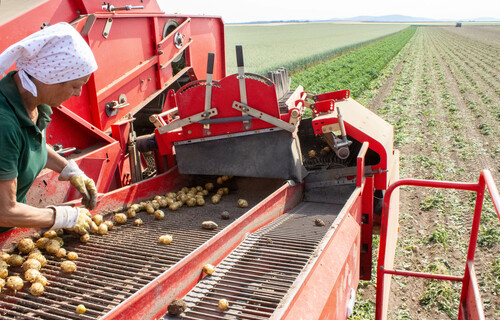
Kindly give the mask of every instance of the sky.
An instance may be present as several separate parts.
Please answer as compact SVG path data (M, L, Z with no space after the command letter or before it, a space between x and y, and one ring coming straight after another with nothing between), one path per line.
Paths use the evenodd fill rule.
M500 0L358 0L339 1L335 0L310 0L306 1L290 0L285 1L281 0L186 0L179 1L157 0L163 11L168 14L173 13L193 15L213 15L222 16L224 23L278 20L322 20L334 18L348 18L358 16L381 16L394 14L435 19L442 19L465 20L481 17L491 17L500 19Z

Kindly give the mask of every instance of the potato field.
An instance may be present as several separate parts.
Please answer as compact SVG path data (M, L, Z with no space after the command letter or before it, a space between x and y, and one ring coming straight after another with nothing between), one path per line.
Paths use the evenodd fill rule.
M438 25L409 27L400 32L293 75L293 86L303 85L306 91L319 93L341 89L352 89L353 97L393 125L395 132L395 147L400 150L400 177L469 182L477 183L481 169L489 169L500 186L500 147L499 140L500 108L500 26L463 24L462 28ZM463 191L447 191L440 189L406 187L401 189L400 202L400 228L395 269L463 276L474 207L475 194ZM433 281L416 278L393 277L389 319L413 320L457 319L461 284L448 281ZM481 295L487 319L500 319L500 223L487 194L483 211L475 263ZM375 308L375 266L372 281L360 283L353 319L373 319ZM374 264L378 253L374 250Z
M386 24L380 23L376 24L364 23L298 23L294 24L240 25L225 25L226 43L226 64L227 74L236 73L237 69L236 65L235 46L242 45L243 49L246 72L256 73L266 75L268 71L274 70L280 67L285 67L291 71L299 70L340 53L357 48L376 39L395 33L408 26L401 24Z

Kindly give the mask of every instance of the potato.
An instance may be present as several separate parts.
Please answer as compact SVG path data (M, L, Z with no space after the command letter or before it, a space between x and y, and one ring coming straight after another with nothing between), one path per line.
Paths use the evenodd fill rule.
M160 207L160 205L158 201L154 200L151 202L152 207L153 205L154 210L158 210Z
M30 291L31 294L35 296L40 296L44 294L45 287L40 283L38 282L36 282L32 284L29 291Z
M57 232L54 230L50 230L46 232L43 235L43 237L48 238L50 239L55 237L57 236Z
M63 244L64 246L64 242L62 238L60 237L56 237L52 238L52 240L56 240L62 248Z
M156 210L154 213L154 217L156 220L160 220L164 219L165 215L163 211L161 210Z
M222 177L218 177L216 181L218 185L219 184L223 184L224 180L223 182Z
M199 206L201 206L205 205L205 200L202 198L196 198L196 204Z
M98 226L103 222L103 216L99 214L97 214L92 217L93 222Z
M218 308L221 310L227 310L229 308L229 304L228 300L224 299L220 299L218 303Z
M79 304L76 308L76 313L80 314L84 314L86 312L86 308L83 304Z
M177 201L176 200L175 198L167 198L166 200L167 206L169 206Z
M56 229L55 229L57 236L62 237L64 234L64 229L60 228Z
M186 205L189 207L195 207L197 203L196 199L194 198L190 198L186 201Z
M47 260L43 254L39 253L33 253L35 254L30 254L28 258L30 258L35 259L39 261L42 267L43 267L47 264Z
M157 194L154 198L154 200L159 201L161 198L162 200L162 196L158 195Z
M314 222L316 226L325 226L325 222L322 220L318 218L314 220Z
M44 277L41 273L36 277L35 282L42 284L44 287L47 286L48 282L45 276Z
M108 225L104 223L103 222L100 226L99 224L98 233L99 234L104 235L108 233Z
M173 192L168 192L170 193L167 193L166 197L169 198L176 198L177 194Z
M323 156L327 155L331 150L330 147L327 146L325 147L320 151L320 155Z
M169 204L166 198L163 198L159 200L160 207L163 208L167 207Z
M67 258L70 260L77 260L78 258L78 254L75 252L71 251L67 253Z
M212 275L215 271L215 267L214 266L210 264L205 264L207 265L204 265L202 270L204 270L202 271L208 275Z
M190 197L186 194L182 194L178 200L184 204L187 203L187 202L189 198Z
M27 254L35 248L35 245L32 239L30 238L24 238L20 240L17 246L19 252Z
M75 272L77 268L76 264L72 261L66 260L67 261L63 261L60 265L60 269L61 267L62 272L67 273L71 273Z
M127 217L126 215L122 213L119 213L114 215L114 220L116 224L122 224L126 223L127 219Z
M223 194L224 195L228 195L229 191L230 190L226 187L224 187L222 188Z
M7 262L10 256L11 255L5 252L1 252L0 255L0 260L3 261Z
M214 188L214 184L212 183L206 183L205 185L205 189L208 191L210 191Z
M316 151L314 150L310 150L308 153L309 158L315 158L316 156Z
M204 229L210 230L214 230L218 228L218 226L215 222L211 221L204 221L203 223L202 221L201 227Z
M164 244L169 244L173 241L173 237L172 236L167 234L168 235L163 235L158 238L158 242Z
M0 261L0 278L3 279L7 277L8 275L8 264L4 261Z
M237 203L239 207L244 208L248 207L248 202L246 200L242 199L238 199Z
M7 262L10 266L12 266L17 267L22 265L24 261L24 258L21 256L17 254L11 254Z
M132 204L129 209L131 209L135 211L136 213L140 211L140 207L139 204Z
M22 264L22 268L25 272L26 271L29 269L35 269L39 271L41 268L41 264L38 260L31 258L29 259L28 259Z
M46 251L49 253L54 254L58 253L57 252L61 247L60 243L56 240L54 239L50 239L46 247Z
M146 204L145 208L147 213L149 214L153 214L155 210L152 204L148 203L149 204Z
M38 239L35 244L37 248L41 249L45 249L47 245L50 240L49 238L44 237L39 239Z
M221 196L224 195L224 191L223 188L219 188L216 193L216 194Z
M11 276L7 278L6 285L9 289L14 290L20 290L22 289L24 285L24 281L18 276Z
M112 230L114 227L114 223L112 221L108 220L103 223L107 226L108 230Z
M202 193L203 196L207 196L209 193L209 191L207 190L203 190Z
M90 240L90 236L89 234L85 234L81 236L80 239L81 242L86 243Z
M176 202L172 203L170 206L169 204L169 208L171 211L175 211L177 210L182 206L178 203L180 202Z
M4 279L0 278L0 292L2 291L5 286L6 283Z
M126 213L126 214L128 218L132 218L136 217L136 212L133 208L129 208Z
M66 249L62 248L60 248L56 253L55 255L57 256L55 257L62 258L66 257L67 253Z
M224 220L228 220L230 217L230 215L228 211L223 211L221 214L221 219Z
M168 306L167 310L170 315L174 316L178 316L184 312L187 306L187 304L181 299L174 299Z
M32 283L35 282L38 276L41 275L39 270L33 269L29 269L24 273L24 277L25 281Z
M180 191L183 193L185 193L189 192L189 188L187 187L183 187Z
M216 194L211 197L211 202L214 204L218 204L220 202L221 198L222 197L218 194Z
M34 249L30 251L28 257L30 258L35 255L42 254L42 253L38 248L34 248Z

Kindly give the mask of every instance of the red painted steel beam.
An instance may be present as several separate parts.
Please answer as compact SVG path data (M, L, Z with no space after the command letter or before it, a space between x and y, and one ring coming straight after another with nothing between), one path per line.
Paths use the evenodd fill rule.
M377 274L376 320L385 318L382 308L384 302L383 298L385 276L395 274L410 276L419 276L412 272L388 270L384 268L387 246L387 226L390 219L389 214L390 212L389 207L391 195L395 189L403 185L450 189L456 189L476 192L477 194L472 226L465 274L461 281L463 283L461 299L461 305L466 299L470 280L469 267L474 260L482 208L485 188L487 187L491 195L493 203L499 217L500 197L496 186L489 170L483 170L480 175L479 183L474 183L428 180L406 179L400 180L390 185L384 198L384 206L382 220L382 225ZM459 317L463 316L460 308ZM436 278L439 275L431 275ZM454 280L452 279L443 279L446 280Z

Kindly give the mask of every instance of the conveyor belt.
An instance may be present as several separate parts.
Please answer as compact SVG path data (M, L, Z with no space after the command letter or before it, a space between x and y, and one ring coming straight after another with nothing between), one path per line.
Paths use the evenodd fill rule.
M217 205L210 204L210 197L205 197L207 204L202 207L183 207L175 212L164 209L166 215L164 220L158 221L144 212L136 214L145 222L142 227L133 226L133 219L129 219L125 225L116 227L104 236L92 235L90 241L84 244L72 235L64 235L64 248L78 253L77 271L69 276L61 272L59 265L62 260L44 252L49 263L41 269L41 273L46 276L49 282L44 295L37 297L30 295L27 283L22 290L15 293L11 290L5 288L0 295L0 319L96 319L101 317L189 254L279 187L283 181L266 179L239 178L235 184L236 188L229 195L223 196L221 203ZM200 226L204 220L214 220L219 226L219 230L203 230ZM171 245L158 244L158 236L169 233L174 237ZM237 199L242 197L249 201L249 208L237 208ZM87 308L86 314L80 315L75 312L75 307L82 302ZM20 275L23 269L9 267L9 275ZM231 219L227 220L220 220L220 213L225 210L229 211Z
M227 257L218 265L215 273L211 276L207 276L184 297L188 307L181 318L193 320L210 319L268 319L285 296L313 255L318 245L344 205L313 202L303 202L292 211L283 215L275 221L249 236ZM230 306L228 310L222 311L218 309L218 301L223 298L228 300ZM315 219L321 219L326 226L315 226ZM178 319L166 314L163 319Z

